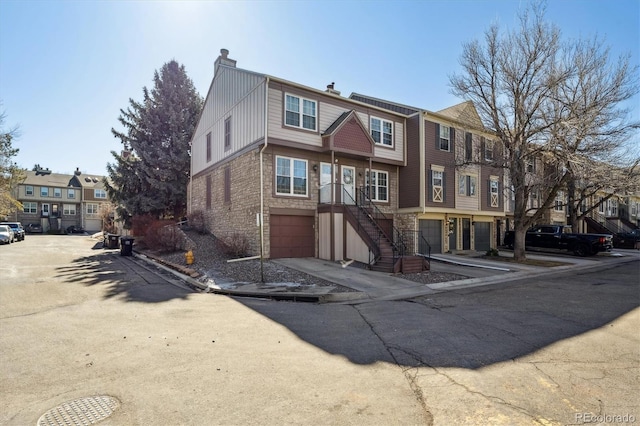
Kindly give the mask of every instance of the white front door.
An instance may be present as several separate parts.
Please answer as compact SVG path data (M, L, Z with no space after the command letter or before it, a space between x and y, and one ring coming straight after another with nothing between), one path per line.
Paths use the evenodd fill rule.
M51 205L47 204L43 203L42 206L42 216L49 216L50 206Z
M355 204L356 197L355 192L355 168L350 166L342 166L342 183L343 193L342 202L345 204Z

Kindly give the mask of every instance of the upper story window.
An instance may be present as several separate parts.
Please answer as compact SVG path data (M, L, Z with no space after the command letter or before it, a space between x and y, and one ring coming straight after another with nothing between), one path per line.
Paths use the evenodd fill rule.
M450 151L450 127L448 126L441 125L439 126L440 130L440 142L439 144L440 150L449 151Z
M97 198L106 199L107 197L106 191L103 189L94 189L94 197Z
M41 187L40 194L41 197L48 197L49 195L49 188L47 187Z
M317 111L317 105L316 101L311 100L287 94L285 97L285 125L295 127L316 131Z
M231 117L227 117L229 118L225 119L224 126L224 147L225 151L231 148Z
M475 196L476 194L477 179L476 176L464 175L459 175L459 195L470 196Z
M303 196L307 196L307 160L276 156L276 194L281 195Z
M367 171L366 176L366 185L369 190L369 198L374 201L388 201L388 184L389 180L387 171L382 171L372 170L371 172Z
M33 186L29 185L25 186L25 195L30 196L34 195L34 190Z
M211 132L210 132L206 134L206 161L209 162L210 162L212 157L211 152Z
M62 196L62 189L60 188L53 188L53 196L56 198L61 198Z
M444 184L444 172L437 170L432 170L432 200L435 202L444 202L444 190L443 192Z
M67 191L67 198L70 199L75 199L75 190L70 188Z
M379 118L371 117L370 122L371 135L375 143L387 146L393 146L393 122Z
M488 140L486 140L485 143L484 153L484 157L486 161L493 161L494 159L494 141Z
M530 158L526 160L526 171L531 173L535 173L536 171L536 163L534 158Z
M491 179L489 183L490 187L490 206L493 207L499 207L499 184L498 180L494 179Z
M464 157L466 162L471 162L473 159L473 147L472 134L467 132L465 136Z
M558 212L563 212L564 210L564 193L561 191L559 191L556 196L554 206L554 210Z

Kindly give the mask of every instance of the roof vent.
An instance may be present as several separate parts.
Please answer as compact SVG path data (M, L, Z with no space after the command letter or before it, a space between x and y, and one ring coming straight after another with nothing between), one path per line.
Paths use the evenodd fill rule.
M81 170L80 172L79 168L76 168L76 171L74 173L75 176L80 176L81 174Z
M85 181L87 182L91 182L91 179L89 177L85 177Z
M95 184L96 183L99 181L96 177L93 177L92 180Z

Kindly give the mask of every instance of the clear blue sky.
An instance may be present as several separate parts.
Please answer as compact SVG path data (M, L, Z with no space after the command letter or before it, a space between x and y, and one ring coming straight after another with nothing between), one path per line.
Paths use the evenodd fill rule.
M480 38L493 21L506 28L517 25L516 12L527 3L513 0L395 1L114 1L60 1L0 0L0 100L6 116L5 127L19 125L21 136L13 145L21 150L15 159L20 166L31 169L35 163L59 173L71 173L77 168L88 174L106 174L106 162L113 162L110 151L120 152L122 145L111 133L112 126L118 128L119 109L129 107L129 98L141 100L143 86L152 87L153 72L172 59L184 65L198 92L204 97L212 80L213 64L221 48L227 48L238 67L279 77L322 90L332 81L344 96L356 92L436 111L461 102L449 93L448 76L458 71L462 43ZM548 0L547 19L560 27L566 38L603 36L615 55L631 52L633 64L640 64L640 0ZM640 119L640 97L631 102L635 119Z

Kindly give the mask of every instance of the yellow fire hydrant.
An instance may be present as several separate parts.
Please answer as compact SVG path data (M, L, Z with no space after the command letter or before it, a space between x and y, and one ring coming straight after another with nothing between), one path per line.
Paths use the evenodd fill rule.
M194 260L194 255L191 249L185 255L186 260L186 264L189 265L193 264Z

